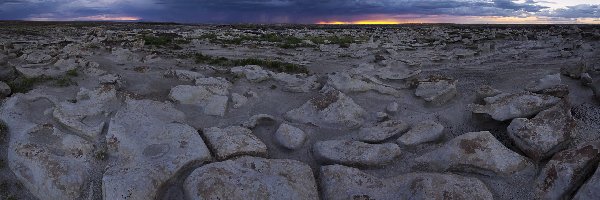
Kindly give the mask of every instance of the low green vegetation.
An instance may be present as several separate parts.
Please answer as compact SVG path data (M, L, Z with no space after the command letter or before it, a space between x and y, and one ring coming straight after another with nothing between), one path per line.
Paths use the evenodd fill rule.
M181 37L180 35L172 33L161 33L163 34L154 35L150 35L148 34L142 37L143 40L145 45L153 46L166 47L172 48L175 49L181 49L180 44L187 44L190 42L189 41Z
M213 65L228 67L242 66L249 65L257 65L269 70L277 72L296 73L308 73L308 68L298 65L279 61L264 59L249 58L243 59L230 59L223 57L218 57L206 55L199 53L194 55L195 62L198 63Z
M42 76L34 78L28 78L23 76L19 76L11 81L6 82L10 87L13 93L26 93L31 90L37 85L38 85L49 81L53 79L45 76Z
M70 69L72 70L68 70L66 73L67 76L73 77L77 77L79 75L77 69Z

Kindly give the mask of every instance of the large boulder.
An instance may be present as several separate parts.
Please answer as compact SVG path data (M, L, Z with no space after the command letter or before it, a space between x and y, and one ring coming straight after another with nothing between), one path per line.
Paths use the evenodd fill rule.
M503 121L519 118L529 117L534 115L557 104L560 100L559 98L552 96L531 93L529 92L524 92L522 93L515 93L513 94L505 93L492 97L484 98L486 105L470 105L473 113L484 114L489 114L494 120Z
M361 128L359 131L359 140L365 142L381 142L385 140L395 136L408 130L409 126L406 122L399 120L389 120L379 123L372 127Z
M539 161L549 157L566 146L575 135L575 128L576 124L571 114L569 102L564 101L551 108L541 112L531 120L526 118L515 118L508 127L507 130L509 136L522 151L529 157L536 161Z
M574 148L562 151L553 156L551 160L545 165L536 181L535 194L538 199L570 199L574 193L596 169L600 160L600 142L596 141L582 144Z
M42 94L35 90L27 94L16 94L5 102L0 112L0 119L8 125L9 143L7 151L7 161L8 165L16 177L31 194L40 199L80 199L87 195L84 186L90 184L92 177L94 143L86 140L53 123L51 112L58 101L56 98Z
M289 121L299 123L309 123L322 128L349 129L353 129L361 127L364 122L364 116L366 115L366 111L354 102L352 99L341 92L330 88L325 88L321 93L304 104L300 107L289 111L285 114L285 118Z
M53 112L54 118L60 123L78 135L82 137L94 140L101 134L109 115L113 112L120 106L120 102L116 95L116 91L114 87L108 86L104 86L93 91L83 88L81 88L74 102L68 101L62 102L57 105Z
M436 76L432 76L424 80L420 80L415 91L415 95L422 98L426 101L435 105L442 105L453 99L454 97L458 95L457 89L456 87L457 81L450 78Z
M208 164L193 171L186 179L183 186L186 198L190 200L211 199L254 199L277 200L281 199L300 200L318 200L319 196L314 177L311 168L307 165L298 161L293 160L275 159L269 159L250 157L242 157L237 159Z
M252 134L250 129L238 126L233 126L229 127L223 128L212 127L203 129L203 134L218 160L224 160L236 156L244 155L261 156L266 156L267 152L267 147L259 138Z
M370 144L358 141L340 140L332 140L328 141L320 141L315 143L313 147L314 156L319 160L325 163L341 164L355 166L373 167L382 166L388 164L401 155L401 151L399 146L393 143L377 144Z
M509 176L532 168L533 164L524 157L514 152L507 148L501 143L489 132L484 131L482 132L476 132L466 133L451 140L442 147L417 158L416 161L426 168L430 168L434 170L469 172L487 175L494 175Z
M125 108L117 112L110 123L106 137L110 162L103 177L103 191L105 199L155 199L161 187L180 172L184 168L206 162L211 159L210 152L196 130L188 125L184 124L185 116L182 112L175 109L172 104L145 100L127 100Z
M480 180L473 178L450 174L424 173L411 173L389 178L380 178L373 176L354 168L339 165L321 166L320 175L320 183L322 190L322 198L331 200L362 199L493 199L493 195L485 184Z

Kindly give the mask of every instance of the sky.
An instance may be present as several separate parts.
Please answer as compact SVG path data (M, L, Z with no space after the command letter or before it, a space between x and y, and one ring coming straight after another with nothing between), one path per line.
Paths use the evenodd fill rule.
M0 0L0 20L68 21L142 21L200 23L268 23L337 24L386 24L409 23L465 23L469 24L516 23L587 23L600 24L600 0Z

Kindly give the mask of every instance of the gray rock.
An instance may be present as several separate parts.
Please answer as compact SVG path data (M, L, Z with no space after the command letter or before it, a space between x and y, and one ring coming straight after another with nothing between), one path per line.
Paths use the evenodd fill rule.
M388 85L384 84L378 80L377 81L374 77L370 77L363 74L354 74L346 72L339 72L329 75L328 78L327 85L346 93L357 92L366 92L372 90L376 91L383 94L388 94L394 96L400 96L400 91L395 88Z
M272 78L283 86L283 91L299 93L303 93L312 91L317 89L322 85L317 82L318 77L313 75L314 76L309 76L302 74L298 74L294 75L283 73L275 73Z
M358 141L340 140L331 140L329 141L320 141L315 143L313 147L313 151L316 158L324 163L339 164L355 166L373 167L387 165L395 159L400 156L401 152L399 147L395 144L391 143L379 144L370 144Z
M11 88L4 82L0 81L0 99L7 97L12 93Z
M317 96L307 102L300 107L287 112L284 117L289 121L297 123L309 123L322 128L351 129L359 128L364 122L364 116L366 115L366 111L354 102L352 99L341 92L328 88L326 88Z
M75 59L63 60L62 59L58 61L53 65L47 64L37 64L19 65L14 68L19 72L19 73L28 78L36 78L41 76L52 77L59 77L65 75L67 71L77 69L79 66Z
M391 103L386 106L386 112L390 113L394 113L398 112L399 106L400 105L396 102L393 102Z
M418 145L424 143L437 141L443 137L443 133L444 127L440 124L434 121L424 121L415 125L406 133L399 138L398 137L397 143L401 145L408 146L413 146Z
M61 128L53 123L50 112L58 100L40 93L35 90L27 94L17 94L8 99L4 103L0 112L0 117L8 126L9 142L7 150L7 163L18 181L38 199L78 199L85 195L83 186L91 182L92 165L94 144Z
M560 74L551 74L553 75L548 75L536 81L534 81L530 83L526 86L526 90L532 92L537 92L542 90L551 88L559 85L562 83L561 79Z
M318 200L319 196L314 177L311 168L307 165L298 161L293 160L275 159L269 159L250 157L243 157L237 159L208 164L193 171L186 179L183 186L186 199L194 200L207 199L254 199L277 200L281 199L300 200Z
M28 54L24 54L20 57L23 59L28 63L33 64L39 64L41 63L50 61L52 58L53 57L49 55L44 52L39 51L35 51L33 52Z
M175 78L182 81L194 81L199 78L204 78L206 77L202 74L197 72L185 70L167 70L169 71L165 72L164 77L171 78Z
M273 125L276 121L275 117L272 116L267 114L258 114L251 117L246 121L242 123L242 125L243 127L251 129L254 128L259 125Z
M415 95L422 98L426 101L431 103L435 105L442 105L446 103L455 97L458 93L456 87L457 81L448 78L438 77L431 77L427 79L419 82L415 92Z
M60 123L79 136L91 140L96 140L102 131L108 118L108 115L115 111L121 104L117 97L115 88L110 86L104 86L92 91L82 88L80 89L75 102L70 102L68 101L62 102L56 106L53 112L53 117Z
M473 113L486 114L490 115L494 120L503 121L510 120L516 118L530 117L558 103L560 99L556 97L552 96L536 94L527 92L515 93L513 94L505 93L492 97L484 98L486 105L470 105L471 109Z
M100 76L98 79L101 84L110 84L114 85L119 86L123 85L124 81L123 83L121 76L116 74L107 74Z
M554 86L545 89L535 92L535 93L539 94L552 96L560 98L564 98L568 96L569 94L569 89L568 85L562 84Z
M229 89L233 86L230 82L223 78L219 77L217 78L213 77L209 77L207 78L198 78L194 81L196 85L205 87L206 89L212 93L217 95L226 96L229 94Z
M277 130L274 135L275 141L280 145L288 149L293 150L300 148L303 145L307 138L305 132L300 129L290 125L284 123L280 125L280 126Z
M549 157L566 146L575 135L574 131L576 124L571 114L569 102L564 101L549 109L541 112L537 116L530 120L526 118L515 118L508 127L507 130L509 136L522 151L529 157L536 161L539 161Z
M584 73L582 74L581 75L581 81L582 85L587 86L591 86L593 82L593 80L589 73Z
M423 173L410 173L385 179L376 177L354 168L338 165L331 165L327 166L322 166L320 172L320 183L322 190L322 198L331 200L362 199L493 199L493 195L485 184L476 178L467 177L451 174Z
M203 134L216 158L220 160L224 160L232 157L244 155L259 156L263 157L267 155L267 147L259 138L252 134L252 130L239 126L230 126L232 127L220 128L215 127L203 129Z
M476 90L476 101L480 102L483 101L484 101L484 99L488 97L492 97L498 95L502 93L502 91L495 89L488 85L483 85Z
M417 158L416 162L421 163L424 167L444 171L449 170L465 172L470 172L488 175L493 175L510 176L516 173L530 169L532 169L533 164L524 157L508 149L501 143L489 132L485 131L481 132L476 132L466 133L453 139L440 148Z
M211 160L210 152L202 139L194 128L184 124L185 115L170 104L146 100L127 100L125 108L117 112L111 121L106 138L110 161L102 180L104 199L155 199L161 187L180 172L183 168L203 163Z
M361 128L359 131L359 140L365 142L381 142L385 140L395 136L408 130L409 126L408 124L400 120L392 120L386 121L380 123L375 126L366 128Z
M130 49L120 48L116 48L112 50L111 55L114 59L111 59L118 64L124 64L130 62L140 62L141 60L141 58L137 55L129 50Z
M582 144L574 148L562 151L553 156L551 160L546 165L542 170L536 181L535 192L536 198L541 199L570 199L573 194L596 169L600 160L600 142L596 141Z
M376 114L376 118L377 122L382 122L390 119L390 117L387 113L383 112L377 112Z
M233 105L231 106L234 108L240 108L246 104L248 100L248 98L244 96L237 93L232 93L231 96Z
M593 176L578 190L576 195L574 196L573 200L583 200L596 199L600 199L600 166L595 172Z
M565 75L575 79L579 79L581 76L581 74L586 72L587 70L587 68L584 62L579 61L579 62L561 67L561 71L560 69L562 75Z
M260 66L252 65L248 65L246 66L234 67L230 70L233 74L244 77L250 81L256 83L260 82L265 81L271 78L273 72L267 70L263 70Z
M389 80L403 80L411 78L416 76L421 73L421 70L417 69L412 69L405 65L398 65L394 66L389 66L377 69L376 76L377 76L382 79Z
M211 88L204 86L199 86L181 85L175 87L171 89L169 96L172 100L180 104L195 105L202 107L204 113L208 115L220 116L224 116L227 108L228 100L228 96L218 89L212 91Z

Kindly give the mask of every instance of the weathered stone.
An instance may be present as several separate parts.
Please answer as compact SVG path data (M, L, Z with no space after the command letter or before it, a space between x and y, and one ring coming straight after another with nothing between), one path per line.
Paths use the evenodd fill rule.
M575 79L579 79L581 76L581 74L586 72L587 70L586 64L580 61L578 62L573 64L569 64L562 67L561 68L561 74L568 76Z
M233 105L233 108L240 108L246 104L248 100L248 98L244 96L237 93L232 93L231 96Z
M25 94L17 94L10 98L4 103L0 113L0 119L8 125L9 142L7 152L7 163L16 177L31 194L40 199L78 199L84 197L84 186L91 181L91 173L93 166L90 161L93 157L92 152L94 144L68 132L53 124L50 112L57 102L55 98L41 94L35 90Z
M349 97L339 91L327 88L323 90L320 94L307 102L300 107L290 111L285 114L285 118L289 121L297 123L309 123L322 128L351 129L359 128L364 122L364 116L366 115L366 111L358 105Z
M231 72L236 75L245 77L248 80L252 82L258 83L259 82L265 81L271 78L273 72L267 70L263 70L260 66L252 65L246 65L248 66L243 66L231 68Z
M584 73L582 74L581 75L581 81L582 85L587 86L591 86L593 82L593 80L589 73Z
M359 131L359 140L366 142L381 142L392 137L404 132L410 128L408 124L400 120L391 120L389 121L385 121L380 123L375 126L366 128L361 128Z
M349 165L354 166L358 166L373 167L387 165L395 159L400 156L401 152L399 147L395 144L391 143L379 144L370 144L357 141L341 140L332 140L328 141L320 141L315 143L313 149L314 154L317 159L325 163Z
M114 58L115 59L111 59L118 64L124 64L130 62L137 62L141 61L141 58L137 55L132 52L128 49L120 48L114 48L111 53Z
M94 140L100 135L104 127L109 115L118 108L120 102L116 95L115 87L105 86L92 91L82 88L78 94L75 102L62 102L56 106L53 112L54 118L60 123L79 136L87 139Z
M220 128L215 127L203 129L203 133L212 151L219 160L224 160L232 157L244 155L259 156L267 156L267 147L259 138L252 134L252 130L238 126L230 126L232 127Z
M313 75L314 76L307 76L303 74L299 75L298 74L294 75L283 73L275 73L272 78L282 85L283 91L301 93L305 92L309 92L317 89L322 85L317 82L318 77Z
M186 179L183 186L186 199L194 200L207 199L254 199L277 200L281 199L300 200L315 200L319 199L316 183L311 168L307 165L298 161L293 160L275 159L268 159L252 157L242 157L237 159L214 163L209 164L195 170Z
M522 171L532 168L532 163L524 157L508 149L501 143L489 132L485 131L481 132L476 132L466 133L453 139L440 148L424 155L416 159L417 163L422 163L424 167L432 168L434 170L451 171L470 172L488 175L494 175L509 176Z
M98 79L101 84L110 84L118 86L120 86L124 83L123 82L120 75L114 74L107 74L100 76Z
M500 121L504 121L516 118L530 117L558 103L560 99L556 97L552 96L536 94L527 92L515 93L513 94L505 93L492 97L484 98L486 105L471 105L471 110L475 113L490 115L493 119Z
M300 129L290 125L284 123L280 125L280 126L277 130L274 135L275 141L280 145L288 149L293 150L300 148L303 145L307 138L305 132Z
M592 177L578 190L576 195L574 196L573 200L585 200L596 199L600 199L600 168L598 168Z
M403 80L408 79L417 75L421 73L421 70L417 69L412 69L405 65L401 65L397 66L388 66L377 70L376 74L379 78L389 80Z
M502 93L502 91L495 89L488 85L483 85L476 90L476 101L480 102L483 101L484 101L484 99L488 97L492 97L498 95Z
M211 159L210 153L204 142L195 129L183 123L185 119L184 114L174 108L171 104L145 100L127 100L125 108L117 112L111 121L106 138L109 154L111 161L107 168L102 180L104 199L155 199L161 187L169 180L179 173L185 167L201 164Z
M562 83L561 79L560 74L551 74L553 75L548 75L538 80L530 82L526 87L526 90L531 92L535 92L554 87L559 85Z
M400 105L396 102L393 102L391 103L386 106L386 112L390 113L394 113L398 112L399 106Z
M430 78L419 82L415 92L415 95L422 98L426 101L431 103L435 105L442 105L446 103L455 97L458 93L456 87L457 81L452 79L436 77L430 77Z
M202 86L212 93L217 95L226 96L229 94L229 89L233 86L230 82L225 79L220 77L216 78L212 77L208 77L210 78L198 78L195 80L195 84L199 86Z
M535 93L539 94L552 96L560 98L564 98L568 96L569 94L569 90L568 85L561 84L552 87L535 92Z
M20 65L15 67L18 72L24 76L28 78L36 78L41 76L52 77L59 77L65 75L67 71L77 69L78 65L74 59L70 59L66 61L64 60L57 61L54 65L38 64Z
M564 101L549 109L541 112L537 116L530 120L526 118L515 118L508 127L507 130L509 136L515 143L526 155L534 160L539 161L549 157L566 146L575 135L574 129L576 124L571 114L569 102Z
M4 82L0 81L0 99L7 97L12 93L11 88Z
M33 64L39 64L41 63L50 61L52 58L53 57L41 51L35 51L33 52L28 54L24 54L20 57L23 59L28 63Z
M321 166L320 175L320 183L322 190L322 198L331 200L362 199L493 199L493 195L485 184L478 179L451 174L423 173L411 173L384 179L373 176L354 168L338 165Z
M599 102L600 100L600 79L594 81L591 87L592 90L594 95Z
M600 160L600 142L596 141L582 144L574 148L562 151L553 156L551 160L546 165L542 170L540 175L536 181L535 194L538 199L570 199L573 194L596 169Z
M336 89L346 93L355 92L366 92L372 90L376 91L383 94L388 94L394 96L400 96L400 91L395 88L388 85L384 84L378 80L373 77L367 77L363 74L353 74L346 72L336 72L338 73L328 75L328 79L327 84L331 86Z
M254 128L259 125L273 125L276 121L275 117L272 116L267 114L258 114L249 118L247 121L243 122L242 126L250 129Z
M401 145L407 146L411 146L418 145L424 143L437 141L443 137L443 133L444 127L436 122L432 121L424 121L415 125L406 133L399 138L398 137L397 143Z
M181 85L175 87L171 89L169 96L172 100L181 104L196 105L202 107L204 113L208 115L224 116L226 111L228 100L229 98L218 91L214 92L210 88L203 86L199 86Z
M167 70L169 71L165 72L164 77L171 78L175 78L182 81L194 81L199 78L204 78L206 77L202 74L197 72L185 70Z

